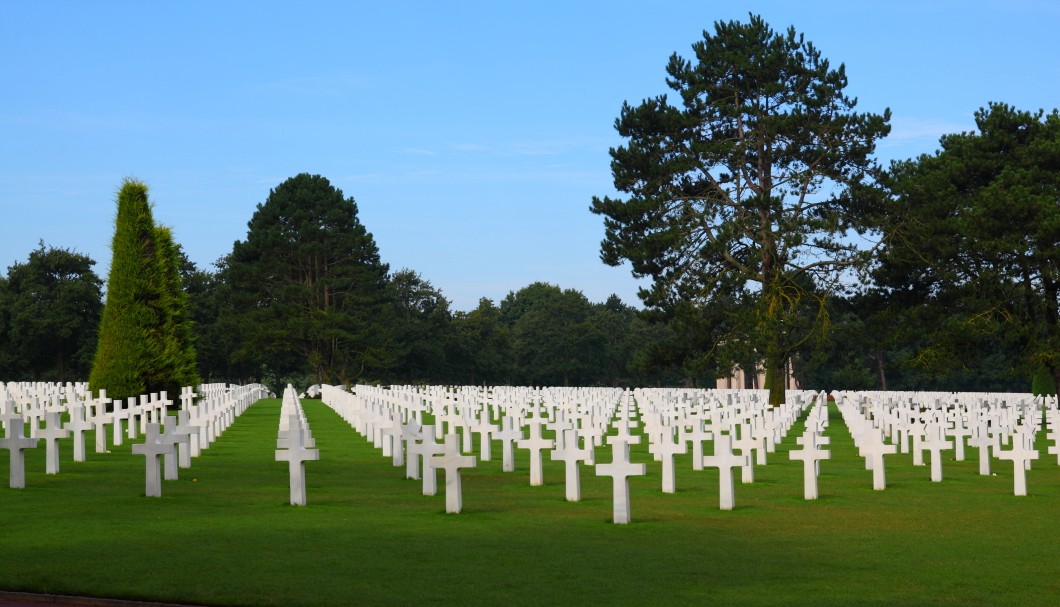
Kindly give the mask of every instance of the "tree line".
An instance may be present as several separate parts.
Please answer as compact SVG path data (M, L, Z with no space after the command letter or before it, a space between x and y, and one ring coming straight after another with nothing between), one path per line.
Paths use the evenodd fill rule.
M890 112L858 113L856 99L847 95L844 65L834 66L794 28L779 33L754 14L747 22L719 22L693 46L694 60L672 55L665 82L674 93L623 106L614 125L626 143L610 150L615 189L626 197L594 197L590 210L604 218L603 262L616 265L629 261L636 276L650 279L638 310L613 297L595 304L575 289L537 282L468 312L454 311L442 292L412 269L390 270L358 215L357 204L320 175L300 174L273 188L251 217L246 237L210 269L198 268L175 247L201 377L216 381L583 385L711 385L734 368L763 369L773 402L779 402L787 369L806 388L845 389L1028 391L1056 391L1060 370L1060 115L990 103L976 114L976 131L942 136L937 151L882 167L873 159L876 143L890 132ZM7 377L58 378L84 372L93 352L101 284L86 256L41 245L26 263L15 263L0 287L0 369Z

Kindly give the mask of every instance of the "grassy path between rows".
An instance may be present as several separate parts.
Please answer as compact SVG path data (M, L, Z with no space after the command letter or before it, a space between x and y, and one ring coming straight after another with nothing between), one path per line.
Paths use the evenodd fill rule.
M63 443L60 476L45 476L43 447L27 452L27 487L19 491L0 486L0 589L220 605L420 605L424 604L541 605L577 604L822 605L1060 605L1060 469L1040 438L1042 457L1028 474L1029 497L1013 497L1011 463L994 461L995 476L979 477L976 450L969 447L966 462L954 462L949 451L942 483L930 483L928 467L914 467L908 454L887 457L888 490L873 492L871 478L833 407L830 429L833 459L821 463L820 500L802 500L802 463L787 460L801 426L797 426L750 485L736 484L736 510L718 511L717 471L692 472L690 456L678 456L677 494L660 493L660 467L641 444L633 447L633 460L648 463L648 476L631 479L633 524L611 525L611 482L582 467L582 503L565 502L562 463L545 460L545 487L529 487L527 455L517 450L517 473L501 473L499 441L493 446L494 459L464 473L464 513L445 515L443 494L431 498L319 401L303 401L322 459L307 463L308 507L287 506L287 465L273 461L280 401L267 399L254 405L176 481L164 481L162 499L144 498L144 457L131 454L129 443L106 454L93 454L91 433L87 436L88 462L72 463L69 440ZM597 462L610 461L609 450L597 449ZM8 468L7 451L2 451L0 470Z

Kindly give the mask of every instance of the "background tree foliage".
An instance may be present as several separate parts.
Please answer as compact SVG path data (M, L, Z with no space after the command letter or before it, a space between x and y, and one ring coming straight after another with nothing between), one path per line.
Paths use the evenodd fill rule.
M867 227L853 195L872 186L875 167L871 159L876 140L888 133L889 110L882 115L855 113L856 100L843 94L847 81L842 64L834 70L817 49L792 29L778 35L759 17L752 15L749 23L719 22L694 45L695 63L674 54L667 67L667 85L680 96L677 106L663 94L634 107L624 103L615 127L628 143L611 151L615 188L630 195L629 199L593 198L592 211L605 217L606 237L602 244L602 259L613 266L629 259L637 276L651 276L653 284L641 294L647 307L664 309L678 305L711 306L721 302L743 302L743 317L720 343L720 347L757 348L763 358L773 404L783 402L784 363L812 335L800 320L808 301L818 310L810 329L827 329L825 294L843 269L865 260L867 254L846 236Z
M358 219L354 198L347 198L324 177L302 173L289 179L272 190L248 223L247 240L237 241L223 268L222 278L229 286L230 304L222 311L224 324L239 336L234 358L258 378L264 373L285 370L311 373L316 382L333 383L354 382L378 375L391 364L392 351L388 350L386 326L392 309L387 304L387 265L381 262L375 241Z
M462 384L510 385L515 383L516 369L510 327L502 321L500 311L489 298L480 298L478 306L470 312L457 312L452 319L456 337L457 354L454 358L455 365L449 365L449 383Z
M887 215L904 219L900 223L883 225L887 240L874 277L908 327L911 319L923 337L913 353L913 365L928 370L963 369L969 352L985 349L992 353L1019 352L1008 357L1010 374L1026 377L1039 367L1060 382L1060 115L1019 111L1004 104L992 104L976 113L977 132L944 135L938 152L891 166L893 195Z
M592 383L594 372L607 365L603 359L603 336L591 321L592 305L581 292L571 289L563 290L556 286L538 282L511 293L500 304L501 318L510 326L516 363L521 370L519 382L533 385L581 385Z
M449 300L439 291L417 273L407 268L394 273L389 280L390 297L395 309L394 324L390 341L393 345L393 366L391 376L403 383L443 383L449 374L447 370L452 363L455 334Z
M88 374L96 344L97 329L102 308L101 295L102 281L92 269L96 261L67 249L48 247L41 241L39 248L31 252L26 263L16 263L8 268L6 278L0 278L0 367L4 377L38 381L82 381Z

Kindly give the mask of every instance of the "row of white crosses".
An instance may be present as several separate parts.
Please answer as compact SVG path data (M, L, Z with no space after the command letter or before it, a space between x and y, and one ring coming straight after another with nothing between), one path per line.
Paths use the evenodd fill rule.
M437 470L444 470L446 513L460 513L463 509L461 469L477 466L476 457L462 454L456 429L444 434L444 442L440 445L436 439L436 426L422 426L422 413L427 409L418 395L359 385L361 397L331 386L321 386L323 400L360 434L373 442L373 446L380 449L385 457L391 457L395 467L404 467L406 478L421 480L423 496L437 495ZM487 451L483 453L486 460L490 457Z
M297 394L293 387L289 383L282 395L281 409L275 456L276 461L288 461L290 505L305 506L307 502L305 470L305 461L319 461L319 450L315 448L315 442Z
M215 384L208 386L199 386L205 395L199 404L195 404L196 394L191 387L183 388L181 394L181 407L175 418L162 412L160 418L161 423L149 421L145 424L145 442L131 446L133 454L145 455L145 495L149 497L162 497L162 480L179 480L179 468L190 468L192 459L217 440L229 425L251 405L266 394L267 390L261 385L221 387Z
M991 453L996 459L1012 461L1014 473L1014 495L1027 495L1026 472L1039 454L1034 446L1041 419L1050 430L1049 439L1053 441L1048 453L1057 454L1060 465L1060 438L1057 431L1058 415L1056 401L1034 397L1028 394L878 393L836 393L837 404L860 452L866 459L866 468L873 470L873 489L882 490L886 487L884 456L891 454L912 452L913 464L917 466L929 465L931 482L943 481L943 452L952 450L957 461L965 460L965 444L978 448L980 475L991 475ZM925 465L923 451L930 453L930 462Z
M0 440L0 447L10 449L12 454L9 484L14 488L23 488L25 483L24 455L23 450L36 447L39 439L44 441L46 452L46 474L58 474L60 470L59 441L68 437L73 436L73 461L85 462L85 432L95 430L97 452L107 453L105 425L114 415L105 409L110 401L102 390L99 399L92 399L84 384L10 384L0 384L0 415L5 431L5 438ZM70 419L64 424L62 420L65 414ZM29 436L23 436L27 428Z
M830 459L830 450L821 448L829 444L830 438L822 436L828 425L828 411L826 394L822 392L815 400L814 405L806 418L803 435L795 440L802 448L789 451L789 459L802 461L804 465L804 499L813 500L818 498L818 477L820 473L820 460Z
M686 452L691 442L696 470L712 466L722 470L719 492L720 508L733 508L732 467L744 469L744 482L752 482L753 451L760 466L782 438L814 395L791 394L793 404L774 410L763 404L765 393L650 390L626 391L615 389L389 387L356 386L352 394L338 388L322 386L324 401L387 457L393 457L395 466L405 465L407 478L417 478L421 459L426 469L432 466L430 458L456 457L457 452L445 453L434 437L444 435L451 445L462 435L462 453L472 451L472 434L480 435L481 462L491 461L491 438L502 442L502 472L514 471L513 448L525 449L529 456L529 481L532 486L543 485L543 453L548 451L553 460L564 462L566 500L580 501L580 464L595 466L597 474L613 477L614 521L623 524L630 521L628 477L645 474L646 465L631 462L629 446L642 438L630 432L638 426L638 409L643 412L644 433L651 439L650 451L663 463L663 492L674 492L673 455ZM613 462L596 464L594 448L603 445L605 438L612 448ZM434 477L424 472L423 493L433 495L437 489ZM715 455L703 456L702 442L715 439ZM423 412L432 413L435 425L421 426ZM556 439L544 438L545 429L551 430ZM734 437L739 456L732 451ZM475 465L470 460L460 465Z
M803 411L813 401L812 393L788 392L788 403L774 409L766 404L767 392L722 390L704 391L672 390L637 390L637 401L643 401L645 431L653 443L649 449L663 465L662 484L663 493L675 492L673 456L687 453L691 445L693 470L716 467L719 471L719 509L732 510L735 504L734 468L741 469L741 483L754 483L754 466L767 464L767 454L773 452ZM707 441L713 441L713 455L703 455L703 444Z
M96 453L107 453L107 425L112 425L114 446L122 445L124 436L134 439L145 433L145 443L133 446L133 452L147 456L145 493L150 496L161 496L161 479L177 479L177 469L190 467L192 458L216 438L238 413L263 396L265 389L261 386L208 386L211 395L199 405L194 404L195 395L189 386L181 394L182 407L175 418L166 415L166 409L172 404L165 392L128 398L124 407L121 399L109 399L102 389L98 398L92 398L86 384L0 384L0 414L6 437L0 440L0 447L11 450L10 486L23 489L25 483L24 450L36 447L40 440L45 441L47 474L58 474L60 470L60 441L72 437L72 457L75 462L86 461L85 433L94 430ZM161 473L158 458L164 458L165 470ZM24 435L28 426L29 438Z

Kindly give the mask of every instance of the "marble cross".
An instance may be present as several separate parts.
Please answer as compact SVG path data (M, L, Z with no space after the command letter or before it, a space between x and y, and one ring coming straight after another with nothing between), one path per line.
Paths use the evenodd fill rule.
M945 440L944 428L936 425L929 425L927 431L929 439L921 443L922 447L930 452L931 456L931 475L930 477L932 482L940 482L943 480L941 451L953 448L954 442Z
M1014 496L1027 496L1026 475L1026 468L1028 463L1039 458L1039 451L1031 449L1021 440L1013 440L1012 449L1007 451L1000 451L996 452L996 458L1003 460L1008 460L1013 462L1014 477Z
M6 434L5 438L0 438L0 449L5 449L10 452L9 461L9 484L10 488L25 488L25 463L24 450L37 447L39 438L25 438L24 433L24 420L20 415L8 419Z
M731 435L725 434L717 434L714 441L714 455L703 457L703 467L715 467L719 469L719 509L724 510L732 510L734 506L734 489L732 468L746 466L750 457L746 455L737 456L732 452Z
M146 429L144 443L132 445L132 453L146 456L146 475L145 496L150 497L161 497L161 474L159 458L168 452L172 452L173 446L162 442L159 432L159 424L149 423Z
M92 428L92 424L85 420L84 406L79 403L71 406L69 410L70 419L64 427L72 432L73 440L73 461L78 462L85 462L85 440L84 433Z
M658 436L658 442L653 445L653 453L660 457L662 465L662 493L675 493L675 473L674 456L680 454L686 454L688 450L688 443L679 435L675 442L672 428L665 428Z
M578 448L577 430L569 429L563 432L562 446L550 452L551 460L556 461L563 461L565 465L566 499L572 502L580 501L580 477L579 462L585 462L591 454L588 448Z
M541 433L544 420L540 418L535 417L528 422L530 426L530 437L516 442L519 447L530 451L530 486L539 486L543 485L543 470L542 451L554 448L554 441L552 440L543 438Z
M178 467L187 469L191 467L191 457L196 454L199 436L197 426L191 423L190 411L182 409L177 412L177 425L173 432L187 436L188 440L184 441L180 441L177 445L178 453Z
M172 448L163 454L163 480L179 480L179 475L177 451L182 448L186 450L187 445L190 441L190 437L188 433L181 432L177 431L177 424L176 420L173 416L163 415L163 429L160 439L163 444L170 445Z
M62 427L60 418L61 414L57 411L51 411L46 414L46 424L43 430L38 431L38 436L45 440L46 464L46 474L58 474L60 469L59 458L59 440L68 437L70 432Z
M515 418L511 416L505 416L502 421L502 430L496 434L496 438L500 439L502 447L502 472L512 472L515 470L514 459L514 443L517 441L522 441L524 437L522 429L517 427Z
M790 460L803 460L804 468L804 500L818 499L818 461L830 458L830 451L819 448L828 440L818 435L814 432L810 431L803 434L803 436L796 439L797 443L804 447L800 450L790 450L789 455Z
M436 430L436 426L423 426L423 438L419 450L420 454L423 459L422 490L422 494L426 496L432 496L436 494L437 490L437 470L433 467L432 458L436 455L444 454L444 446L436 442L435 434Z
M441 469L445 471L446 513L460 513L462 509L462 503L461 468L476 467L476 458L472 456L462 455L457 435L449 432L445 437L443 453L431 456L429 465L434 469Z
M411 417L407 423L401 425L401 438L406 446L405 464L406 470L406 478L410 479L419 480L420 476L420 472L421 450L419 441L421 441L423 436L423 428L419 422L415 417Z
M629 497L629 476L646 475L646 464L640 463L632 463L629 458L629 443L616 436L612 436L607 440L612 446L612 463L596 464L596 476L609 476L613 478L613 523L618 524L628 524L631 519L631 509Z
M895 454L898 446L884 442L882 431L877 428L869 428L865 434L865 441L860 450L862 454L871 465L873 476L873 490L884 490L886 486L886 479L884 463L884 455Z
M305 448L305 439L297 413L292 413L289 418L287 449L276 450L275 455L276 461L285 461L289 463L289 473L290 501L291 505L305 506L306 500L305 461L319 461L319 450Z

